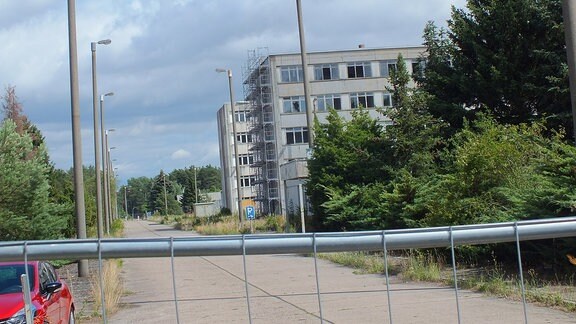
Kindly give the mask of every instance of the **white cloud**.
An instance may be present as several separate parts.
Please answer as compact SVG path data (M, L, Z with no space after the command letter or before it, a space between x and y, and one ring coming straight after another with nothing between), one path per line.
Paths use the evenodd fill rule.
M117 129L110 137L111 145L119 147L113 152L121 179L157 175L160 169L169 172L174 169L209 164L219 166L216 120L216 111L228 98L228 88L225 76L213 72L217 66L234 70L234 87L237 100L243 97L241 76L250 50L265 47L272 53L299 51L295 2L273 0L214 0L210 1L188 0L133 0L127 1L101 0L97 1L78 1L76 8L83 158L85 164L93 164L91 61L90 42L110 37L112 44L97 48L98 89L102 93L112 91L116 94L106 100L106 127ZM13 84L27 114L43 133L52 159L58 168L68 169L72 163L68 46L67 7L64 1L36 0L0 1L0 88ZM355 48L360 42L369 47L379 47L421 44L421 34L426 21L433 20L441 24L450 16L450 4L462 8L466 0L414 0L409 2L398 0L317 0L303 2L303 12L308 51L313 51Z
M180 149L172 153L171 157L173 160L186 159L190 158L192 155L191 153L183 149Z

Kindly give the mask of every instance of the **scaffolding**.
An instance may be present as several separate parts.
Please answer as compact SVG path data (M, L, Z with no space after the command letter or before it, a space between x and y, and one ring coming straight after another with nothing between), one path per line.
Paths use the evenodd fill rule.
M270 62L267 48L259 48L255 50L249 50L247 63L243 70L243 84L245 100L249 103L249 132L253 138L249 149L254 156L254 161L250 166L253 170L256 179L255 183L256 209L260 215L281 214L279 172L277 157L277 148L273 100L272 99L272 92Z

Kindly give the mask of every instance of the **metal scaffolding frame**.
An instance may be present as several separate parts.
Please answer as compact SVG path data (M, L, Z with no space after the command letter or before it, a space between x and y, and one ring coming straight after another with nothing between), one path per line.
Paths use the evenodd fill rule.
M250 103L250 121L249 132L252 136L253 141L250 150L254 155L254 162L251 166L256 177L255 190L258 215L279 214L281 209L279 193L280 185L276 153L277 143L274 113L274 105L272 97L271 76L270 62L267 48L259 48L248 52L248 61L243 70L243 81L245 100Z

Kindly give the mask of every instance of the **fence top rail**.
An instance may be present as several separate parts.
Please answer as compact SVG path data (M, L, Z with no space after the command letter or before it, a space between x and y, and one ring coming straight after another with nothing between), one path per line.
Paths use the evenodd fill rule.
M86 259L138 257L166 257L171 255L180 256L242 255L244 250L246 254L277 254L312 253L315 247L318 252L366 251L382 251L385 243L387 250L418 248L449 247L452 241L455 246L464 245L497 243L516 241L516 233L520 241L576 236L576 216L559 218L488 224L467 225L429 228L373 231L285 234L265 234L213 236L160 237L138 238L118 238L65 240L0 242L0 261L11 261L27 259L31 260L52 259Z

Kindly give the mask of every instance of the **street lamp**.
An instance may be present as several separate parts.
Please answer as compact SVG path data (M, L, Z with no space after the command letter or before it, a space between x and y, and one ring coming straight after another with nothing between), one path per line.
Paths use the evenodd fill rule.
M234 152L235 157L234 157L233 161L235 165L236 178L237 194L238 213L240 224L243 224L242 209L240 179L239 165L238 144L236 125L236 118L234 100L232 78L232 71L229 69L224 69L218 68L214 71L221 73L226 72L228 76L229 86L230 101L232 117L233 138Z
M111 40L107 39L105 40L101 40L97 42L91 42L92 64L92 80L93 102L93 117L94 139L95 168L96 186L96 199L97 221L98 238L103 238L102 201L102 187L100 171L100 149L98 129L97 90L97 81L96 58L96 45L98 44L107 45L111 43Z
M108 195L107 199L108 203L108 218L109 216L108 223L110 228L114 219L115 219L114 214L113 204L113 199L116 193L114 188L114 196L112 190L111 179L115 177L114 173L114 169L112 165L112 160L111 155L111 151L117 148L114 146L109 148L108 136L106 137L107 157L107 191ZM114 131L114 129L109 129L108 132Z
M101 157L102 165L102 169L105 177L107 172L106 167L106 161L105 157L106 153L105 146L105 140L104 135L105 137L104 112L104 97L109 96L113 96L114 94L113 92L109 92L99 96L101 97L99 101L100 105L99 107L100 109L100 130L101 130L100 134L101 138L100 137L101 145ZM109 226L107 222L108 218L107 210L108 212L107 198L106 177L103 182L104 191L104 195L102 205L103 215L105 226L102 228L106 227L108 230ZM109 234L109 230L105 231Z
M311 107L310 85L307 68L308 68L308 60L307 55L304 29L302 15L302 9L301 0L296 0L297 14L299 31L300 49L302 67L303 75L303 83L304 93L306 104L306 117L308 132L308 140L309 148L307 153L310 160L314 144L313 119L313 115Z
M103 186L104 190L104 216L106 231L107 234L109 234L110 224L110 204L109 181L109 168L108 164L109 158L108 137L108 133L115 129L104 130L103 128L102 132L103 136L102 141L102 160L104 180ZM102 126L104 121L102 118L101 124ZM103 111L101 108L101 118ZM103 101L101 95L101 104Z
M78 74L77 42L76 31L76 9L75 0L68 0L68 31L69 53L70 85L72 125L72 144L74 183L74 198L76 226L76 234L78 239L86 239L86 229L85 206L82 154L81 128L80 113ZM78 261L78 277L88 277L89 273L88 260L84 259Z

